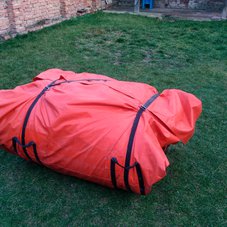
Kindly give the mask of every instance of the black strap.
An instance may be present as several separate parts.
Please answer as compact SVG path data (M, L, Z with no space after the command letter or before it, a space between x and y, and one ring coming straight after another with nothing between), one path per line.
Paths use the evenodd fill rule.
M116 174L116 170L115 168L116 164L122 168L124 169L128 168L126 169L130 169L136 166L137 164L138 163L134 163L133 165L126 167L125 167L119 163L115 157L114 156L111 160L111 177L112 183L115 189L116 188L117 190L117 185Z
M13 137L12 140L13 147L15 152L18 153L17 146L18 143L21 147L29 147L35 142L32 141L29 143L25 145L22 145L17 137Z
M125 162L125 167L130 166L130 162L131 158L132 148L135 135L138 125L140 118L142 114L151 104L159 95L160 94L155 94L143 105L140 108L136 115L131 131L127 148L127 150ZM127 168L125 168L124 173L124 180L127 190L131 191L128 178L129 174L129 169ZM139 182L141 190L141 194L145 191L144 186L144 184L142 176L142 172L140 167L138 167L140 170L141 171L137 170L137 172L141 173L141 175L139 179L140 180Z
M13 137L12 140L12 142L15 153L18 153L17 146L17 144L23 148L27 148L31 146L33 147L33 151L37 161L39 164L43 164L42 163L39 158L35 142L32 141L27 144L24 145L20 143L19 139L17 137ZM29 157L28 155L29 159L31 159L30 156Z
M37 162L41 164L41 162L38 156L36 145L33 141L32 141L27 144L26 145L25 137L26 133L26 129L28 122L30 116L32 111L36 104L45 92L50 89L51 86L54 86L54 83L58 80L54 80L56 81L53 81L42 90L32 103L28 110L27 111L22 128L21 139L21 144L17 137L13 137L12 139L12 143L14 148L14 150L17 154L17 144L19 144L22 148L26 156L29 160L33 160L32 159L29 155L27 151L27 147L33 146L33 151Z
M50 87L54 85L54 83L58 80L54 80L56 81L53 81L43 89L33 102L29 108L26 114L22 129L21 139L23 147L23 150L26 156L31 160L32 160L27 151L25 144L26 144L25 139L25 134L28 121L31 113L36 104L39 100L44 94L46 91L50 89Z
M111 177L112 183L115 189L117 188L116 174L115 165L117 161L116 158L113 157L111 160Z
M111 169L110 167L111 174L111 178L114 188L117 188L116 171L115 167L117 163L117 165L124 169L124 180L127 190L131 191L131 190L128 179L129 174L129 170L134 167L136 167L136 171L137 173L140 190L140 192L143 196L145 193L144 181L143 179L142 170L140 164L137 162L130 166L130 162L132 150L133 143L135 135L138 125L140 118L142 114L151 104L159 95L160 94L155 94L143 105L142 105L137 113L135 118L133 124L131 131L127 148L126 158L125 160L125 164L124 166L118 163L117 159L114 156L111 160Z
M141 168L139 163L137 161L136 163L136 168L138 179L140 189L140 193L143 195L145 195L145 190L143 177Z
M32 144L33 148L33 151L35 155L36 159L39 164L43 164L42 163L39 158L37 150L36 143L34 143Z
M56 83L57 79L53 81L42 90L32 103L27 112L25 117L22 129L21 138L21 144L17 137L13 137L12 140L13 147L15 152L18 153L17 150L17 144L19 144L23 149L24 153L29 160L32 160L27 151L27 147L33 146L33 151L37 162L41 164L41 162L38 156L36 145L33 141L32 141L27 144L26 145L25 137L26 129L28 122L30 116L33 109L39 100L44 94L47 91L52 87L55 86L60 85L64 83L78 82L89 81L103 81L105 82L109 80L103 79L99 79L92 78L88 79L72 80L67 80Z
M36 147L36 144L32 141L27 144L26 145L25 139L25 135L26 129L28 122L30 116L32 111L36 104L39 100L44 94L47 91L52 87L55 86L60 85L64 83L78 82L89 81L103 81L105 82L109 80L105 79L101 79L91 78L89 79L71 80L65 80L58 83L55 83L59 80L55 80L53 81L44 88L35 99L32 103L30 107L28 109L27 113L26 113L22 129L21 138L21 144L17 137L13 137L12 140L13 147L15 152L18 153L17 150L17 144L19 144L23 149L24 153L29 160L32 160L27 151L27 147L33 146L33 151L35 155L36 161L41 164Z

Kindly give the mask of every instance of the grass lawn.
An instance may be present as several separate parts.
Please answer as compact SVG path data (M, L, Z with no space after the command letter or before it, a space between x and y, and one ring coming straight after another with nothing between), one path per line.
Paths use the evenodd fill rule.
M65 22L47 29L22 36L0 44L0 88L5 89L14 87L31 81L32 77L49 68L59 68L80 72L84 71L103 74L122 80L139 81L153 85L160 91L167 88L178 88L193 93L203 101L203 113L197 124L195 135L186 146L180 144L171 147L168 156L171 164L166 177L154 186L151 194L147 196L140 196L120 190L113 190L91 183L71 177L62 175L43 167L25 161L8 153L0 151L0 226L150 226L226 226L225 199L227 185L226 178L226 121L227 73L227 22L200 22L159 20L129 15L119 15L98 13L93 15L88 15Z

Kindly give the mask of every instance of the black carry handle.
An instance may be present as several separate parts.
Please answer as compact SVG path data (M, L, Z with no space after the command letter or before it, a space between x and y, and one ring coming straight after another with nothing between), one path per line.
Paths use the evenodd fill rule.
M125 169L129 170L134 167L136 167L136 168L138 179L139 184L140 188L140 192L143 196L145 193L145 191L143 186L144 184L142 173L141 167L140 166L138 162L135 162L133 165L126 167L120 164L117 160L117 158L113 157L111 160L111 177L112 183L115 189L117 189L116 171L116 164L125 170Z
M40 164L42 164L42 163L39 158L37 150L36 143L32 141L27 144L23 145L17 137L13 137L12 139L12 143L15 153L17 153L18 155L17 144L23 148L23 151L25 148L26 152L25 153L27 158L30 160L32 160L30 156L28 154L26 148L33 146L31 147L33 147L33 151L37 162Z

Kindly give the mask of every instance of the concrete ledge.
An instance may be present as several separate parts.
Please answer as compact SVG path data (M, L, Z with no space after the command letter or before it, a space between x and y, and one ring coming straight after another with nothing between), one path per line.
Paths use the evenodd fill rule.
M107 10L102 11L105 13L120 14L126 14L137 15L147 17L162 19L163 15L160 13L153 13L139 12L140 13L125 11L121 11Z

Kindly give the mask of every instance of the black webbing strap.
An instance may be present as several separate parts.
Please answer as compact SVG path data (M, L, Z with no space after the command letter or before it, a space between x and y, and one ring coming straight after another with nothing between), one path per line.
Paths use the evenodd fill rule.
M26 129L28 122L29 118L33 109L39 100L44 94L44 93L50 89L50 87L60 85L64 83L78 82L89 81L103 81L105 82L109 80L103 79L89 78L91 79L70 80L67 80L56 83L59 80L55 80L53 81L42 90L32 103L27 112L25 117L22 129L21 138L21 143L20 141L17 137L13 137L12 140L12 144L15 152L18 153L17 148L17 144L21 146L23 149L23 151L26 156L29 160L32 160L27 151L27 148L31 146L33 147L33 151L37 162L41 164L41 162L39 158L36 146L36 144L32 141L27 144L26 145L25 138Z
M113 157L111 160L111 178L114 188L117 188L116 173L116 172L115 168L116 164L122 168L125 169L130 169L136 166L138 164L136 161L133 165L126 167L120 164L117 160L117 158Z
M23 148L23 149L32 146L34 154L36 159L39 164L43 164L42 163L39 158L35 142L32 141L25 145L21 144L18 138L17 137L13 137L12 140L13 147L15 152L18 153L17 148L17 144ZM31 158L29 155L27 156L30 161L31 159Z
M37 151L36 144L32 141L27 144L26 145L25 137L26 133L26 129L28 122L30 116L33 109L39 100L44 94L46 91L50 89L50 87L54 86L54 85L57 80L53 81L42 90L32 103L28 110L27 111L22 128L21 139L21 143L17 137L13 137L12 140L13 147L15 152L17 153L17 144L21 146L26 156L29 160L33 160L32 159L29 155L27 151L27 147L33 146L33 151L37 162L40 164L42 164L39 158Z
M116 166L117 160L117 159L113 157L111 160L111 180L113 185L115 189L117 188L116 173L115 164Z
M145 190L143 177L141 168L139 163L137 161L136 164L136 168L138 179L140 190L141 195L145 195Z
M125 185L127 190L131 191L128 178L129 176L129 170L133 167L135 166L137 172L140 189L140 193L143 194L145 193L144 180L143 181L142 171L139 163L137 162L135 162L131 167L130 164L131 156L133 144L134 139L135 135L138 125L140 118L142 114L151 104L159 95L160 94L155 94L143 105L142 105L137 113L132 126L131 132L129 137L129 141L128 143L126 157L124 166L120 165L117 161L116 158L112 158L111 161L111 179L114 187L117 188L116 176L115 169L115 164L117 164L123 168L124 168L124 179Z
M126 156L125 162L125 166L129 166L130 165L130 161L131 157L133 143L135 135L140 118L142 114L151 104L159 95L160 94L156 94L152 96L145 104L140 107L139 111L138 111L136 116L132 127L131 132L129 139ZM129 174L129 170L127 169L125 169L124 174L124 179L125 185L127 189L127 190L131 191L128 179ZM141 181L140 183L144 191L144 185Z

